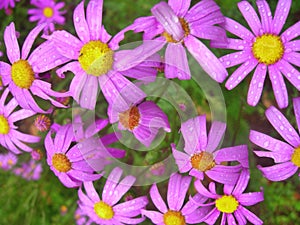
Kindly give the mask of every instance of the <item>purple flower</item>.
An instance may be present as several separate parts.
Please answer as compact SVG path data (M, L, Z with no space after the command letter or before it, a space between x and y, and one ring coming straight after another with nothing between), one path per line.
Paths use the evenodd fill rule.
M75 215L74 215L76 222L77 225L89 225L93 222L90 219L88 220L87 216L80 207L78 207L75 212Z
M4 62L0 62L0 73L4 86L8 86L9 90L16 99L21 107L25 109L30 109L33 111L43 113L48 113L52 110L45 111L39 107L32 95L34 95L49 101L55 106L60 107L66 107L50 97L50 96L59 97L63 97L68 95L68 93L61 93L51 90L51 84L39 79L37 73L46 71L40 71L37 67L45 64L46 63L50 65L58 60L55 55L55 51L49 52L46 54L50 54L53 62L45 60L43 54L40 49L42 47L48 49L50 45L47 43L42 44L29 55L32 46L35 39L42 29L44 28L45 24L39 25L31 31L25 40L22 50L22 54L20 56L20 49L17 41L14 23L12 23L4 30L4 41L6 46L8 59L12 65L10 65Z
M0 154L0 168L4 170L9 170L17 163L18 159L16 155L10 152L6 154Z
M170 127L167 116L154 102L150 101L146 101L142 103L135 106L131 106L128 110L124 111L120 111L123 110L119 108L119 105L114 105L109 107L108 112L111 124L119 121L118 128L121 130L127 130L133 134L141 143L148 147L149 147L156 136L160 128L163 128L167 132L171 132Z
M225 87L230 90L237 86L251 71L255 69L249 88L247 101L249 105L255 106L260 99L262 92L267 72L271 81L277 103L280 108L288 107L288 95L286 86L282 74L300 91L300 74L296 68L290 64L300 66L299 59L300 55L296 52L299 51L300 41L294 39L299 36L300 26L300 21L289 28L280 35L280 33L288 15L292 0L279 0L277 6L273 19L268 3L264 0L256 1L261 20L259 18L254 9L248 1L240 1L238 4L239 9L250 27L252 32L234 20L227 17L223 27L240 39L229 38L227 43L223 43L218 41L210 43L212 47L216 47L236 50L240 51L223 56L220 59L225 67L231 67L242 64L231 76L227 81Z
M36 130L43 132L49 130L50 126L51 126L51 122L50 118L45 115L41 114L40 114L35 118L34 122L34 126L38 129Z
M127 176L122 180L120 180L122 173L122 169L118 168L113 169L108 177L105 185L103 189L101 200L95 189L92 182L84 182L84 186L86 193L85 195L80 187L78 192L79 200L79 206L81 209L94 223L103 225L110 224L119 224L117 225L126 224L138 224L142 222L146 218L142 218L136 217L141 214L141 210L147 205L148 201L146 196L139 197L122 203L117 204L125 193L130 189L134 182L135 182L136 178L132 176Z
M5 102L10 91L6 88L2 94L0 101L0 144L4 147L16 154L20 154L21 152L20 150L31 152L33 149L22 142L31 143L36 143L40 141L40 137L25 134L17 130L18 127L13 123L27 118L35 115L35 112L26 109L22 109L15 112L13 112L18 105L18 104L15 98L12 98L5 106Z
M170 225L177 224L175 225L195 224L200 222L205 215L210 209L210 207L204 207L199 209L198 204L195 204L194 201L188 201L184 206L184 201L185 197L190 185L192 177L185 177L178 174L172 174L169 181L168 186L168 191L167 196L168 208L166 205L159 192L156 184L153 184L150 190L150 195L153 202L156 207L160 212L148 210L142 210L142 214L146 216L151 219L154 224L161 224ZM194 197L200 202L204 202L208 199L198 194Z
M243 145L219 149L217 148L225 132L226 124L221 122L216 121L212 123L208 137L206 132L206 120L205 115L188 120L181 125L181 130L185 143L184 150L186 153L176 150L175 145L172 143L173 155L181 173L189 172L189 175L194 176L203 181L205 173L210 178L221 183L234 185L238 178L242 167L248 168L248 150L246 145ZM221 162L227 162L237 161L242 165L226 166L221 164Z
M48 25L44 27L44 34L48 34L50 32L48 31L53 32L55 29L54 24L58 24L62 25L65 23L65 19L62 15L66 13L66 10L60 11L64 6L66 4L63 2L59 2L57 3L53 0L31 0L31 2L29 2L37 8L33 9L29 9L28 12L29 16L30 14L29 21L31 22L38 21L38 24L46 23Z
M114 104L117 97L121 95L121 101L117 102L124 111L128 109L131 103L135 104L141 101L147 95L122 75L132 78L142 79L141 76L149 78L151 80L155 79L157 71L152 67L161 63L152 60L151 56L156 52L157 46L153 43L147 43L132 50L125 50L117 52L118 44L124 37L124 33L121 32L111 39L111 37L106 31L102 23L102 14L103 0L91 0L88 4L85 17L84 4L83 0L77 7L74 12L73 17L74 26L79 39L66 31L55 31L51 36L47 37L50 42L53 42L59 52L58 57L64 57L69 63L56 71L59 76L64 77L63 73L67 71L72 71L75 75L70 85L70 91L74 99L83 107L89 109L94 109L96 104L99 86L109 104ZM145 64L144 59L149 59L151 63Z
M209 191L204 187L200 180L195 181L195 187L198 192L202 195L210 199L213 199L213 201L208 201L205 205L201 202L197 205L203 206L214 205L215 207L202 219L205 223L213 225L216 221L221 213L222 213L221 225L225 225L227 220L227 224L234 224L245 225L247 224L247 220L253 224L259 225L264 223L254 214L244 207L253 205L264 200L263 192L257 192L243 193L245 190L248 184L250 176L248 170L244 169L241 173L236 185L226 185L225 183L223 190L224 194L220 195L216 193L215 183L209 183ZM195 198L195 202L197 201Z
M78 187L85 181L93 181L99 179L101 176L101 174L94 174L94 170L88 163L85 159L85 157L93 157L89 151L93 150L95 147L87 142L84 145L88 154L83 156L78 144L77 144L70 148L70 146L74 138L74 132L71 124L66 124L68 125L61 126L53 141L51 136L52 132L50 131L47 135L45 139L45 146L47 154L47 162L50 168L65 186L70 188L74 187Z
M25 163L23 163L21 168L16 168L14 171L15 174L20 176L27 180L39 180L41 176L41 174L43 170L42 165L41 163L37 163L36 161L31 159L29 162Z
M226 35L225 30L214 25L224 22L224 18L217 4L212 0L207 0L201 1L195 5L189 10L191 0L169 0L168 4L164 2L160 2L153 7L151 11L153 16L139 18L135 20L134 24L129 27L136 32L144 32L144 40L149 40L153 39L167 45L165 56L165 74L167 78L190 79L191 76L186 53L185 48L189 51L207 73L216 81L221 82L225 79L228 73L222 64L210 50L201 42L196 38L201 38L210 40L219 39L225 39Z
M279 140L265 134L252 130L251 129L249 139L255 144L265 149L267 151L258 150L253 152L260 157L268 157L274 159L275 165L267 167L263 167L259 166L258 167L262 172L264 176L270 180L275 181L281 181L286 179L290 177L295 174L298 170L300 166L300 139L299 134L292 126L283 114L278 110L272 106L266 110L265 114L267 118L272 125L280 135L286 142ZM298 128L300 129L300 98L294 98L293 100L294 112Z
M0 9L8 9L9 7L14 8L15 6L15 2L19 2L21 0L1 0L0 3Z

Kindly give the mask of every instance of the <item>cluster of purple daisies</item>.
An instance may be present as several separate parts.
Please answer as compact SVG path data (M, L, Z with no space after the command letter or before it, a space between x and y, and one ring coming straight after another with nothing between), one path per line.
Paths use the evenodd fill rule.
M130 132L144 147L150 147L160 130L171 132L170 119L154 101L149 100L139 84L149 84L155 81L158 71L163 71L166 79L192 80L186 50L212 79L220 83L226 80L225 87L229 90L233 89L253 71L247 101L249 105L256 106L260 100L266 76L269 75L278 108L287 108L289 100L284 77L298 90L300 90L300 73L294 66L300 66L300 41L295 39L300 35L300 21L281 33L291 6L291 0L279 0L273 16L266 0L256 0L259 16L248 1L239 1L238 7L251 30L231 19L223 16L218 5L212 0L202 0L192 6L190 0L171 0L153 5L150 16L138 18L130 25L112 37L102 24L103 0L89 0L86 9L84 0L76 6L72 15L76 35L62 29L65 19L64 3L52 0L31 0L33 8L28 11L30 21L38 24L31 30L20 47L18 41L18 33L13 22L6 27L4 33L7 61L0 61L1 94L0 101L0 145L8 151L0 156L0 167L28 179L38 179L42 170L41 162L43 151L33 148L35 144L43 142L48 165L64 186L78 189L78 208L75 216L77 224L139 224L147 218L154 224L178 225L206 223L211 224L263 224L261 220L247 208L264 200L263 191L245 193L250 177L247 145L220 148L226 129L226 123L213 120L208 133L206 115L200 115L183 122L180 129L184 142L183 148L171 143L170 150L180 172L170 174L166 196L162 197L155 182L150 188L148 196L123 197L135 183L136 177L131 175L121 176L125 171L115 166L108 175L103 170L115 159L125 157L127 151L110 146L119 141L120 133L97 134L111 124L117 124L118 129ZM273 158L275 165L267 167L257 166L266 178L272 181L282 181L294 175L300 166L300 140L299 133L278 109L271 105L265 112L267 119L284 140L279 140L258 131L251 130L249 138L252 143L262 148L254 151L257 156ZM107 103L107 118L97 118L91 122L79 115L74 115L73 121L66 124L54 123L58 108L70 108L68 102L73 100L83 109L95 111L100 91ZM143 32L143 42L131 50L118 47L128 31ZM70 77L71 81L68 90L55 90L47 74L54 70L59 78ZM210 40L210 47L237 50L218 58L200 39ZM17 161L17 156L25 151L31 153L32 160L18 168L13 168ZM300 98L293 98L293 104L296 123L300 130ZM18 127L19 121L34 117L35 131ZM13 8L18 0L1 0L0 9ZM103 189L96 191L93 184L105 175L107 179ZM227 68L240 65L228 78ZM33 49L34 41L41 36L44 41ZM48 101L48 107L43 106L40 101ZM237 38L226 37L229 32ZM45 138L41 137L40 132L46 132ZM153 205L149 206L149 196ZM56 23L61 29L55 28Z

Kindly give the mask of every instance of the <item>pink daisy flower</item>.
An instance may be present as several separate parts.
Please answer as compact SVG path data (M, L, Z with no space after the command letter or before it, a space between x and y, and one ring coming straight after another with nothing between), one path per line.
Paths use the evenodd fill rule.
M102 23L102 14L103 0L91 0L88 4L85 17L84 4L83 0L77 7L74 12L73 17L74 26L79 39L66 31L56 31L48 37L49 42L53 42L61 56L71 62L56 71L59 76L64 77L63 73L67 71L72 71L75 75L70 86L70 91L74 99L83 107L89 109L94 109L96 104L99 86L109 104L114 104L115 99L121 94L122 98L118 103L125 112L129 107L128 102L136 103L141 101L147 95L123 76L123 72L127 76L139 79L141 75L138 74L136 70L131 75L130 70L137 66L144 70L144 75L146 67L140 65L143 61L151 56L156 52L155 42L147 43L133 50L127 50L116 52L118 48L118 44L124 37L124 32L121 32L111 39L111 37L106 31ZM151 77L155 79L156 73L155 69L151 68L147 70L147 77ZM152 67L151 62L148 67ZM157 61L153 64L159 64Z
M248 168L248 150L247 145L243 145L218 149L218 145L219 145L225 132L226 124L218 121L212 122L211 128L208 136L207 136L205 115L202 115L184 122L181 126L181 132L183 136L185 145L184 146L184 152L179 151L176 149L174 144L172 143L173 155L181 173L189 172L189 175L193 176L203 181L205 173L210 178L221 183L234 185L238 178L242 168ZM231 162L237 160L240 164L232 166L226 166L221 164L221 162Z
M18 105L18 104L15 98L12 98L5 106L5 102L10 91L6 88L2 94L0 101L0 144L4 147L16 154L20 154L21 150L31 152L33 149L22 142L31 143L36 143L40 141L40 137L25 134L17 130L18 127L13 123L27 118L36 114L30 110L23 109L13 112Z
M188 61L185 48L190 52L204 70L206 72L216 81L221 82L225 79L228 73L224 67L218 59L198 38L213 40L225 39L226 35L225 30L214 25L224 22L224 18L217 4L212 0L204 0L196 4L189 10L191 0L169 0L168 3L162 2L155 5L151 10L153 16L144 17L136 19L134 23L130 28L137 32L144 32L144 40L149 40L153 39L163 43L162 47L167 44L165 55L165 75L167 78L190 79L191 77Z
M227 224L233 224L246 225L248 221L255 225L259 225L264 223L257 216L244 207L247 206L251 206L256 204L264 200L263 192L257 192L243 193L247 187L250 177L248 169L244 169L241 173L236 185L226 185L225 183L223 190L224 194L222 195L216 193L215 183L209 183L209 191L204 187L200 180L195 181L194 185L197 191L202 195L210 199L213 199L213 201L208 200L208 201L205 205L201 202L197 205L204 206L216 206L201 220L204 222L212 225L216 224L216 222L220 214L222 213L221 225L225 225L227 220ZM196 198L194 202L197 202Z
M19 2L21 0L1 0L0 3L0 9L8 9L10 6L10 8L14 8L15 6L15 2Z
M84 194L81 187L78 192L79 200L79 206L82 210L94 223L103 225L114 224L112 225L133 224L140 224L145 218L136 217L140 215L142 209L148 204L148 200L146 196L139 197L122 203L118 203L124 194L130 189L134 182L135 182L136 178L132 176L127 176L120 181L121 176L123 171L117 167L112 171L108 177L105 185L103 189L101 200L95 189L92 182L84 182L84 187L87 194Z
M0 169L6 170L10 170L15 164L16 166L17 160L18 162L18 157L14 154L10 152L6 154L0 154Z
M51 84L39 79L38 74L40 72L46 72L37 68L46 64L50 66L57 63L57 60L62 61L61 59L57 58L52 50L47 53L51 55L51 59L45 60L44 57L44 52L41 52L41 48L49 50L50 45L46 43L42 44L29 55L31 49L34 41L39 33L44 28L45 24L39 25L30 32L25 40L22 50L22 54L20 54L20 49L17 40L14 22L12 23L4 30L4 39L7 55L11 65L0 61L0 73L4 86L8 86L8 88L17 101L20 106L25 109L30 109L33 111L43 113L48 113L52 110L45 111L39 107L33 97L33 95L37 96L43 99L48 100L55 106L60 107L66 107L49 96L60 97L68 96L68 93L62 93L56 92L51 89Z
M41 174L43 170L42 165L41 163L37 163L35 160L31 159L30 161L22 164L22 167L16 168L15 168L13 172L17 175L22 177L27 180L39 180L41 176Z
M50 168L63 184L67 187L71 188L75 187L79 187L84 181L93 181L99 179L101 176L101 174L94 174L94 169L86 162L85 157L93 157L89 153L94 147L94 145L88 145L87 141L84 146L84 147L88 149L86 153L90 156L83 156L78 145L77 144L70 148L70 146L74 138L74 132L71 124L66 124L68 125L61 126L53 140L51 136L52 132L50 131L47 135L45 139L45 146L47 154L47 162Z
M249 137L251 141L258 146L262 147L266 151L258 150L253 152L260 157L266 157L274 159L275 165L267 167L263 167L259 166L258 167L262 172L265 177L272 181L281 181L286 179L294 175L298 170L300 166L300 140L299 133L292 126L283 114L278 110L272 106L266 110L265 114L267 118L272 125L275 129L286 142L273 138L265 134L252 130L250 131L250 135ZM293 100L294 112L298 128L300 130L300 98L294 98Z
M87 218L87 216L80 207L78 207L75 212L75 215L74 215L76 222L77 225L88 225L92 224L92 221L91 220Z
M150 190L150 195L153 202L156 207L160 212L148 210L142 210L142 214L151 219L153 224L166 225L171 225L175 224L177 225L194 224L198 224L202 219L209 211L212 207L205 207L201 208L191 200L184 205L184 201L187 192L190 186L191 177L185 177L178 174L172 174L169 181L168 186L167 201L169 207L167 207L164 201L159 192L156 184L153 184ZM204 202L208 199L198 194L194 198L199 202Z
M292 65L300 66L299 60L300 56L298 52L300 48L300 41L294 39L298 37L300 33L300 21L280 34L289 12L292 0L279 0L277 6L273 19L267 0L256 1L261 20L258 16L254 9L248 1L239 1L238 7L250 27L252 32L234 20L227 18L224 24L224 28L231 33L237 36L240 39L229 38L227 43L216 41L211 42L212 47L231 49L239 51L231 53L220 58L223 64L227 68L242 64L239 68L235 70L225 84L226 88L230 90L237 86L251 71L255 69L249 88L247 101L249 105L255 106L260 99L262 92L266 76L268 71L269 76L277 103L280 108L285 108L288 104L288 95L287 90L283 76L300 91L300 72Z
M47 24L44 28L44 34L48 34L50 32L48 31L53 32L55 29L55 24L57 24L64 25L65 21L65 19L62 15L66 13L66 10L60 11L65 5L65 3L63 2L55 2L55 0L31 0L31 2L29 2L37 8L33 9L29 9L28 11L29 17L29 21L31 22L38 21L38 24L46 23Z
M121 130L127 130L133 134L141 143L148 147L149 147L154 139L158 133L159 129L162 128L167 132L171 131L167 116L154 102L150 101L146 101L134 106L131 106L128 110L124 111L119 111L118 104L115 108L114 106L108 108L108 113L111 123L115 123L115 122L119 121L118 128Z

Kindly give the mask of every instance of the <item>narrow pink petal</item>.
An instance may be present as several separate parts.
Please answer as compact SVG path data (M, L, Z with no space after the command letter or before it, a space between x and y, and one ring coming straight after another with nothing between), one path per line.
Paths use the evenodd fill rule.
M84 1L82 1L75 9L73 13L73 21L76 32L79 38L81 39L83 43L88 43L86 42L90 41L90 33L89 28L87 22L85 18L84 5Z
M250 130L250 134L249 137L250 141L257 145L270 151L272 152L262 151L255 151L255 154L261 157L270 157L274 159L276 163L284 162L289 161L294 150L294 148L286 143L279 140L273 138L265 134L252 130Z
M75 188L80 186L82 184L80 183L82 182L73 180L65 173L60 173L60 175L58 177L62 184L69 188Z
M239 176L239 171L236 170L240 169L236 166L228 166L216 165L215 167L205 172L206 175L213 180L223 184L234 185L236 182Z
M111 203L114 199L114 193L116 186L117 186L123 172L119 167L115 167L111 172L108 177L105 185L103 189L102 196L103 201L111 205Z
M16 32L14 23L12 22L10 25L5 28L4 35L4 40L6 48L7 56L9 60L11 63L12 64L20 59L20 50L16 36Z
M126 176L125 178L121 180L115 189L113 195L112 199L110 199L112 205L115 205L131 187L134 183L136 179L134 176Z
M256 60L249 60L244 63L237 69L235 71L230 77L227 81L225 85L225 87L229 90L231 90L237 86L257 65L258 64Z
M0 61L0 72L2 81L4 86L6 86L10 83L12 79L11 78L11 65L8 64L8 63Z
M247 1L242 1L238 3L238 7L242 14L246 20L251 29L255 35L256 36L258 36L262 34L262 30L261 32L262 26L259 19L257 14L251 4Z
M194 185L198 193L208 198L214 199L218 198L218 195L214 194L210 192L205 188L200 180L196 180L194 183Z
M290 41L284 44L285 46L285 53L283 57L285 58L285 54L286 55L290 54L287 52L291 52L300 51L300 40L293 40L295 41ZM298 29L297 27L298 31L300 28L300 26ZM300 21L299 23L299 27L300 25Z
M153 202L156 207L160 212L165 213L168 211L167 207L161 196L159 192L156 184L153 184L150 190L150 194L152 202Z
M40 137L27 134L21 132L17 130L13 130L13 136L17 137L19 139L24 142L31 143L35 143L39 142L41 138Z
M170 43L167 46L165 54L165 74L166 78L177 78L181 80L187 80L191 78L191 75L188 63L188 61L185 49L180 42L179 44Z
M118 204L113 207L113 211L119 216L134 217L141 214L141 209L146 208L144 207L148 204L148 200L146 196L143 196Z
M190 6L191 0L169 0L168 2L169 6L173 9L174 13L179 17L184 17L184 16L187 12Z
M80 98L80 106L87 109L92 110L96 109L95 108L98 95L98 77L93 76L88 74L82 90Z
M286 163L276 164L273 166L268 167L264 167L258 166L258 167L262 172L264 176L268 179L272 181L282 181L287 179L294 175L297 172L298 168L299 167L295 166L292 162L284 162Z
M183 136L185 143L184 151L188 153L189 155L193 155L197 150L203 150L206 148L207 144L206 123L206 119L205 115L190 119L182 124L181 127L181 132Z
M242 213L247 219L247 220L253 224L258 225L262 225L263 223L263 221L257 217L254 213L251 212L247 209L243 207L239 207L241 208L237 209L241 211L241 215Z
M184 42L186 46L189 51L198 62L205 72L215 80L218 82L223 82L225 78L226 78L228 74L227 71L216 56L201 42L197 39L191 35L188 35L184 40Z
M189 159L189 155L186 154L175 149L175 147L173 144L172 149L173 157L174 157L179 170L182 173L188 172L191 168L190 160Z
M13 113L9 116L9 119L14 122L25 119L26 118L30 117L36 114L36 113L30 110L22 109L20 110L19 110Z
M61 126L61 127L56 134L54 141L54 145L57 152L60 152L65 153L67 149L68 147L69 149L72 139L72 126L70 125L63 125L65 126ZM65 144L65 140L69 140L66 142Z
M89 27L90 33L90 39L93 40L100 40L101 33L100 33L102 25L102 16L103 0L91 0L88 5L87 8L87 22Z
M78 104L80 100L80 95L82 91L86 80L88 76L82 69L78 69L78 70L72 81L70 85L70 92L72 96L76 101Z
M180 185L179 186L180 188L181 189L177 190L178 194L177 203L174 209L178 211L181 210L182 207L187 193L189 189L192 178L193 177L187 176L182 176L180 181Z
M246 189L246 188L248 185L248 183L250 178L250 174L248 169L243 169L240 174L240 176L238 180L232 193L232 195L239 195L243 193Z
M282 73L289 81L293 86L297 88L298 91L300 91L300 72L295 68L288 62L283 59L282 59L276 64L279 69Z
M184 18L185 19L190 23L195 22L197 22L203 18L206 18L213 14L214 12L218 12L220 11L220 7L212 0L204 0L206 1L201 1L194 5L187 13ZM223 20L222 22L224 22ZM223 19L224 21L224 18Z
M190 33L195 36L199 38L201 38L211 40L222 41L222 39L225 43L226 39L226 31L222 28L214 26L203 26L202 24L198 26L191 24L190 27Z
M171 35L174 40L179 41L184 37L184 31L178 17L176 15L172 9L168 4L164 2L159 2L161 3L156 4L151 10L152 13L159 22L163 27L167 33Z
M239 23L235 21L234 20L227 17L225 17L225 23L223 24L222 25L223 28L231 33L244 40L247 40L248 42L252 42L254 37L254 35L245 27Z
M152 143L157 135L158 131L158 129L156 128L152 128L147 126L141 125L140 125L137 127L132 131L136 139L138 140L147 147L149 147Z
M177 207L177 203L181 202L181 201L183 202L186 192L185 192L183 196L182 195L180 196L184 198L183 199L179 199L179 192L181 188L181 177L180 175L175 173L176 174L172 174L169 180L168 185L167 200L169 209L171 210L178 211L180 210L181 206Z
M196 169L192 168L191 169L189 172L189 175L194 177L200 180L203 180L204 178L204 173Z
M272 28L271 32L278 35L282 29L285 23L287 17L290 10L291 5L292 1L290 0L279 0L277 4L276 10L274 16L274 18L272 22Z
M262 201L264 200L264 196L263 192L253 192L249 193L245 193L238 196L238 199L239 203L243 205L244 206L251 206L257 204L257 203Z
M247 99L248 104L252 106L256 106L260 99L262 94L263 89L267 71L267 66L263 64L260 63L256 68L250 83L248 92Z
M142 223L145 219L144 217L140 218L129 218L125 216L121 217L123 216L117 216L116 219L117 219L121 222L125 223L126 224L138 224Z
M195 213L195 210L200 206L196 203L204 203L206 202L208 198L198 193L196 194L192 197L192 200L190 196L190 198L186 204L184 206L181 211L183 215L185 215L186 217L186 215Z
M79 199L84 205L91 206L93 207L94 203L98 202L96 201L94 201L91 197L90 199L87 195L86 196L83 192L81 188L79 188L78 191L78 195ZM90 190L93 192L95 192L95 190L93 186L93 183L91 182L86 182L84 183L83 182L85 189L88 194ZM84 184L86 183L89 185Z
M43 30L46 25L46 23L44 23L39 25L38 25L29 33L24 42L22 48L22 54L21 58L23 59L27 59L29 53L35 40L40 32Z
M265 114L269 121L272 125L283 138L291 145L296 148L297 147L300 145L300 138L298 134L294 128L291 125L284 115L277 109L273 106L271 106L266 110Z
M248 156L248 149L247 145L241 145L237 146L224 148L221 149L216 152L215 160L218 164L219 163L226 161L238 161L243 167L247 168L249 167Z
M5 147L9 150L13 152L15 154L19 154L22 152L15 146L16 145L12 142L16 139L9 136L10 135L5 135L4 137L4 141L6 146L3 147Z
M269 65L268 68L270 78L276 101L279 107L280 108L284 108L288 106L288 95L286 86L282 75L278 68L274 65Z
M295 65L299 67L300 65L300 61L299 63L300 58L300 54L297 52L294 51L298 51L293 49L293 52L290 48L288 53L287 51L283 56L283 59L279 61L279 62L283 60L284 60ZM298 80L298 77L297 78Z
M72 169L73 170L68 171L67 174L73 178L75 178L75 179L83 182L90 181L94 181L99 179L102 175L100 174L95 174L83 172L79 170L76 170L76 171Z
M291 40L299 36L300 22L300 21L298 22L292 26L290 27L282 33L281 38L283 42L288 42L286 43L284 44L287 46L285 46L287 50L288 46L287 45L293 42L289 42ZM294 40L296 41L292 41L295 42L300 41L298 40ZM296 51L298 50L294 49L292 50Z
M271 33L272 21L272 15L268 2L264 0L260 0L262 1L256 1L256 2L259 12L261 19L262 25L262 29L263 29L265 33Z
M33 149L25 144L21 142L21 141L16 138L11 141L20 149L27 152L31 152Z
M294 116L295 115L296 120L299 133L300 133L300 99L299 97L297 98L293 98Z
M234 215L239 225L240 224L247 224L247 220L246 219L242 212L240 210L236 210L234 213Z
M237 225L235 224L237 224L233 215L231 214L226 214L227 220L227 224Z
M212 152L217 149L217 148L221 143L221 141L225 133L226 127L226 123L221 122L217 121L213 121L209 132L207 145L205 150L208 152Z
M219 41L213 40L211 41L210 46L213 48L222 48L236 50L243 50L247 51L247 53L251 56L252 56L251 49L251 44L248 42L244 40L231 38L227 38L226 41L222 41L218 40Z
M141 210L141 214L149 218L152 222L152 223L156 224L160 224L161 222L163 225L163 214L159 212L147 210Z
M51 132L49 131L45 138L45 139L44 143L47 154L47 157L48 155L51 156L51 159L55 151L55 149L53 141L51 137ZM48 157L47 158L48 161Z
M16 99L17 98L12 98L7 104L7 105L3 107L4 109L4 114L6 117L10 117L8 116L15 110L18 105L18 103ZM3 105L5 100L6 100L6 96L3 96ZM5 89L8 93L9 88Z

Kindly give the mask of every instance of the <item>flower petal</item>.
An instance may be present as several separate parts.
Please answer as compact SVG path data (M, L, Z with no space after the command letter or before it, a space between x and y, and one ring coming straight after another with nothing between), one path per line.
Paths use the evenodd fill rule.
M172 148L173 157L174 157L179 170L182 173L188 172L191 168L190 160L188 159L190 158L188 154L182 152L175 149L175 145L173 143L172 145L171 144Z
M225 78L226 78L228 74L227 71L216 56L201 42L197 39L191 35L190 35L183 39L186 46L189 51L198 62L204 71L215 80L218 82L223 82Z
M267 67L263 64L258 64L258 66L256 68L252 78L251 81L248 92L247 99L248 104L252 106L256 106L259 101L260 100L264 85L265 77L266 79Z
M300 99L299 97L297 98L293 98L294 116L295 115L296 120L298 128L299 134L300 132Z
M226 123L221 122L217 121L213 121L212 123L208 137L208 142L206 147L206 151L208 152L212 152L215 151L220 144L221 140L223 137L225 133L226 127Z
M87 8L87 22L89 27L90 33L90 39L93 40L100 40L102 23L102 16L103 4L103 0L91 0L88 5Z
M133 217L138 215L141 214L141 209L142 209L148 204L148 200L146 196L142 196L119 204L114 206L113 209L114 212L119 216L119 215L129 217Z
M169 6L173 9L174 13L179 17L184 17L184 16L187 12L190 6L191 0L169 0L168 2Z
M230 166L216 165L215 167L205 172L208 177L211 178L211 179L223 184L234 185L236 182L239 176L239 170L240 170L239 166Z
M281 112L273 106L271 106L266 110L265 114L268 119L272 125L283 138L291 145L296 148L297 147L300 145L300 139L298 134L294 128L293 128L289 122Z
M165 213L168 211L167 207L161 196L159 192L156 184L153 184L150 190L150 194L152 202L153 202L156 207L160 212Z
M289 63L283 59L282 58L279 62L278 60L277 66L278 66L280 71L282 72L292 85L298 89L299 92L300 90L300 72L296 69Z
M222 27L226 30L240 38L244 40L247 40L248 42L252 42L254 37L254 35L245 27L239 23L234 20L227 17L225 17L225 23L222 24Z
M86 42L90 41L90 33L89 28L87 22L85 18L84 5L84 1L82 1L75 9L73 13L73 21L76 32L79 38L81 39L83 43L88 43Z
M261 19L262 25L262 29L263 29L265 33L271 33L272 21L272 14L269 5L267 1L263 0L264 1L256 1L256 4L258 8Z
M257 203L262 201L264 200L264 196L263 192L252 192L250 193L246 193L239 195L238 200L238 202L244 206L251 206L257 204Z
M218 164L219 163L226 161L238 161L244 168L248 168L249 167L248 154L248 149L247 145L241 145L237 146L224 148L221 149L216 152L215 160Z
M15 26L13 22L11 24L5 28L4 35L4 40L6 48L7 56L9 60L11 63L12 64L20 59L20 49L17 41L16 34Z
M251 212L247 209L243 207L241 207L237 210L241 211L241 212L247 219L247 220L253 224L258 225L262 225L263 223L263 221L258 218L255 214Z
M242 1L238 3L238 7L242 14L246 20L251 29L255 35L256 36L262 35L261 30L262 26L261 24L258 16L254 9L248 1Z
M290 27L282 33L281 38L284 42L288 42L284 44L287 45L284 47L288 48L287 44L288 45L292 43L290 42L289 41L299 36L299 32L298 32L300 28L300 21ZM297 49L292 49L295 51L297 51ZM297 40L293 41L295 42L299 41Z
M274 18L272 22L272 28L271 32L278 35L283 27L285 23L287 17L290 10L291 5L292 1L290 0L279 0L277 4L276 10L274 16Z
M163 214L159 212L155 211L145 210L141 210L141 214L149 218L154 224L158 224L162 223L163 225Z
M292 162L284 162L286 163L276 164L275 165L268 167L264 167L258 166L258 169L260 169L265 177L270 180L273 181L282 181L287 179L294 175L297 172L298 168L299 167L295 166Z

